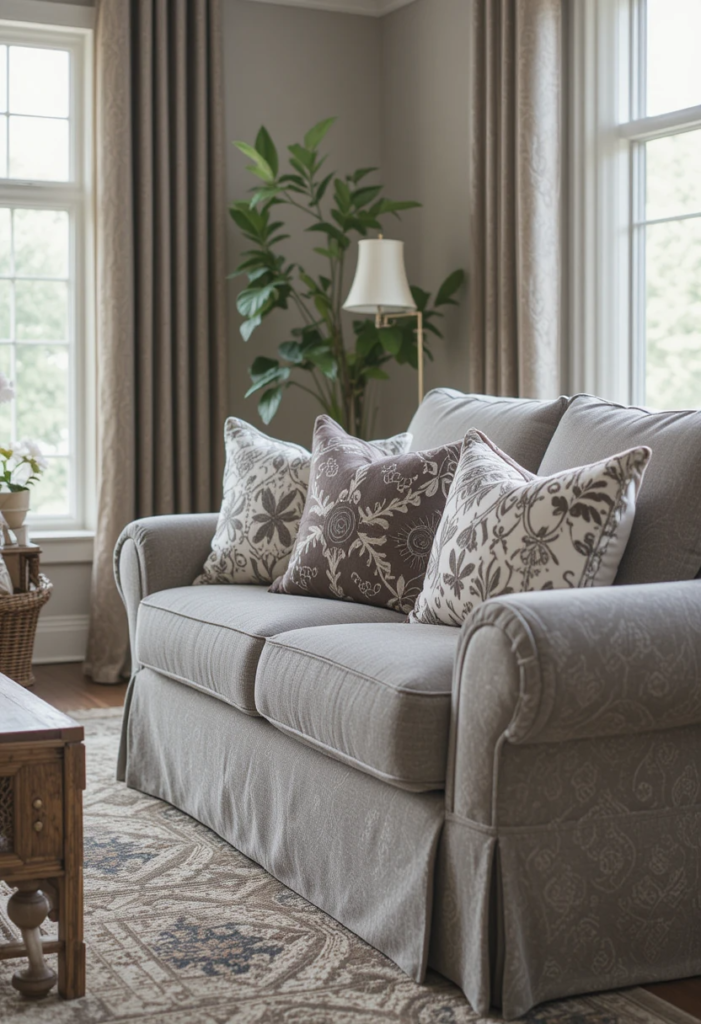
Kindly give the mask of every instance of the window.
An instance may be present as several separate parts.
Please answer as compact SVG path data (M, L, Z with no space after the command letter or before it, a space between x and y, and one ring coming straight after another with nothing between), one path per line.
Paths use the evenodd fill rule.
M90 133L89 32L0 22L0 369L15 383L16 401L0 406L0 439L29 437L38 441L50 466L32 493L32 528L73 529L85 526L90 503L88 466L91 458L88 424L90 304Z
M701 407L701 69L697 44L701 38L701 2L697 0L641 0L637 13L637 42L634 48L633 118L622 131L631 144L632 340L633 398L656 408Z

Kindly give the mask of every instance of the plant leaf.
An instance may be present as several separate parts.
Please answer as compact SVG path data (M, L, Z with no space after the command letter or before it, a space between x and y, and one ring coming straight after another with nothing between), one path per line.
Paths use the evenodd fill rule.
M352 203L357 208L364 206L373 201L380 193L383 187L381 184L377 186L367 187L361 188L352 193Z
M327 347L312 350L305 351L305 358L312 362L326 376L330 379L335 379L337 375L338 367L336 359Z
M414 201L394 201L387 199L383 199L373 207L373 212L377 214L394 213L398 211L421 207L422 203Z
M349 180L356 184L365 177L369 174L379 169L376 167L359 168L352 174L348 176L348 180Z
M299 364L304 361L304 357L300 343L295 341L282 342L278 347L278 352L282 358L294 364Z
M391 327L378 330L378 338L384 349L391 355L396 356L401 348L402 340L402 332L400 328L396 327Z
M301 166L303 170L310 171L314 164L314 153L298 144L293 144L287 147L294 158Z
M346 248L350 244L349 240L337 227L326 222L318 222L308 227L306 231L318 231L326 234L337 241L342 248Z
M358 334L356 341L356 351L361 358L365 359L380 341L380 331L377 329L372 321L368 320L364 324Z
M277 176L279 165L277 150L266 128L262 125L256 138L255 149L266 162L272 171L273 177Z
M262 323L262 316L259 314L246 320L239 326L240 333L244 341L247 342L255 329Z
M465 273L461 268L451 273L445 280L440 287L436 296L435 303L436 306L447 304L457 304L451 297L462 285L465 279Z
M315 203L319 204L324 195L330 182L334 177L334 172L332 172L326 176L319 185L316 192L315 199Z
M351 207L351 194L348 185L341 178L336 178L334 184L336 199L339 209L343 214L349 211Z
M258 377L244 395L245 398L249 397L254 393L272 383L285 381L289 378L291 371L289 367L282 367L277 364L266 373L258 376Z
M265 392L259 401L258 406L258 411L264 423L269 424L275 415L279 407L282 396L282 386L278 386Z
M430 299L430 293L425 291L417 286L412 285L410 288L414 301L419 311L424 312Z
M237 310L243 317L252 317L263 312L269 304L277 300L279 294L275 285L282 283L277 279L262 286L252 286L242 289L237 298Z
M269 372L270 370L279 366L279 361L265 356L257 356L249 368L249 374L252 380L256 381Z
M335 117L330 117L319 122L306 133L304 137L304 141L305 147L309 150L315 151L322 140L337 118Z
M264 180L272 184L275 177L270 166L267 161L254 147L247 143L240 141L235 141L234 144L243 154L253 161L254 172Z

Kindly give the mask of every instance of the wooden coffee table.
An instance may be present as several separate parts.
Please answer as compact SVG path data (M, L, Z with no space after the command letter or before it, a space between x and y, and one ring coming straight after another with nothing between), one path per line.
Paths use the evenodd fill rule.
M26 998L42 998L56 983L56 975L43 960L46 953L58 953L58 991L66 1000L85 995L85 948L83 940L83 866L82 795L85 783L84 729L80 725L0 673L0 878L16 890L8 901L8 916L22 932L23 942L0 946L0 960L29 957L29 969L16 971L11 982ZM58 941L41 940L39 929L47 915L58 922Z

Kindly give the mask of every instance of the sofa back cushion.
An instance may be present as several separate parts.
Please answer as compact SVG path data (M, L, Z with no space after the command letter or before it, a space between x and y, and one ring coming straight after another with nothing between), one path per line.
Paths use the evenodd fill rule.
M535 473L567 405L567 399L563 397L550 401L497 397L463 393L448 388L439 388L429 392L412 419L409 430L413 435L411 450L420 451L462 440L470 429L480 430L496 445L527 470Z
M701 411L652 412L641 408L623 406L587 395L578 395L572 399L547 449L538 473L546 475L605 458L630 447L647 445L653 453L638 497L635 521L615 582L619 585L693 579L701 567Z

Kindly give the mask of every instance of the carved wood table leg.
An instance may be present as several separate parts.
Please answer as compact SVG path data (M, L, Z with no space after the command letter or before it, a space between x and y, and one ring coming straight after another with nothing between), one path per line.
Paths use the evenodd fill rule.
M26 948L30 967L14 973L11 984L26 998L40 999L46 996L57 980L56 973L44 962L40 928L50 909L49 902L36 881L22 881L17 884L17 891L10 897L7 908L9 918L21 931Z
M59 994L66 999L74 999L84 996L86 980L85 948L83 932L83 850L82 791L85 786L85 750L82 743L66 744L64 759L64 808L65 842L64 855L65 875L58 880L58 907L59 939L64 942L63 950L59 955Z

